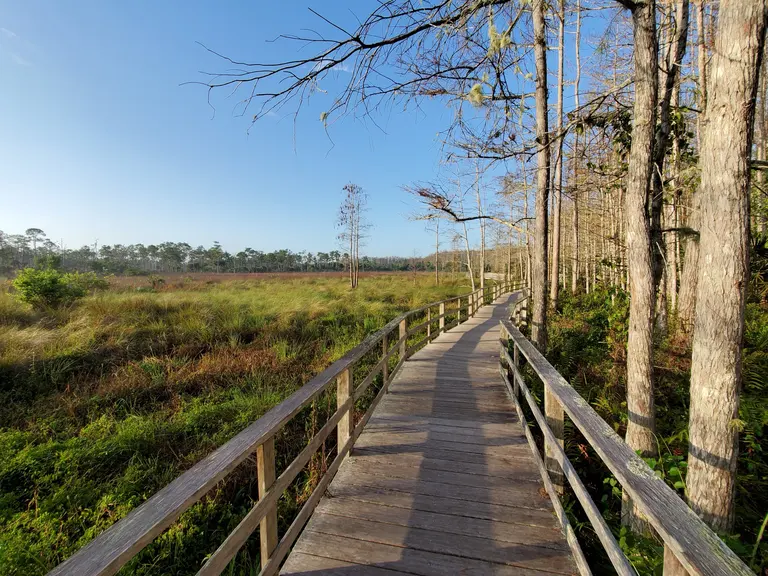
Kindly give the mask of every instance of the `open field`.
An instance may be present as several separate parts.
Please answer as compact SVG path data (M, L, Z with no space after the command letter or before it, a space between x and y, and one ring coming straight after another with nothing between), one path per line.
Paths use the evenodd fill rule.
M203 272L181 273L164 273L141 275L111 277L110 282L116 289L128 287L142 287L151 285L153 278L162 278L163 285L172 289L191 288L206 285L226 283L234 281L258 281L271 280L278 281L312 279L324 280L337 279L344 279L348 277L348 272L337 271L327 272L283 272L223 273ZM370 271L360 273L360 278L396 277L405 278L434 278L434 272L396 272Z
M152 290L146 278L139 278L141 291L121 280L114 289L89 297L70 308L41 314L15 301L5 290L0 297L0 574L37 574L46 572L175 477L297 389L312 376L402 311L470 290L450 281L436 288L432 276L407 274L364 277L359 289L351 292L344 279L321 274L213 282L205 278L170 280ZM253 462L248 460L223 485L181 517L180 521L126 568L127 573L192 573L218 540L240 520L255 493ZM287 457L317 422L317 411L310 411L277 442ZM289 497L280 500L281 511L291 512L313 481L311 466ZM248 574L259 548L246 547L232 570Z

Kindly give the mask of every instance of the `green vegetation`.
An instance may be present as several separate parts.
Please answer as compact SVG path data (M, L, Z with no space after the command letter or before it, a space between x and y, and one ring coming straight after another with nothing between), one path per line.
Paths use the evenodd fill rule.
M22 302L27 303L39 310L44 310L70 304L84 297L95 290L108 288L108 282L94 273L63 273L52 267L46 267L42 269L28 268L21 270L13 281L16 297Z
M607 422L622 436L626 428L626 344L628 325L628 294L612 287L574 296L564 295L550 325L551 346L548 357L553 364ZM753 290L752 302L747 305L743 360L743 388L738 425L741 429L740 438L735 536L720 535L759 574L768 564L768 542L759 535L768 507L768 456L763 448L768 425L768 306L760 300L759 291ZM658 457L646 460L651 467L684 497L688 439L688 416L691 350L689 341L685 337L678 336L656 341L655 354ZM571 423L566 432L568 455L598 504L630 559L641 574L661 574L663 551L661 542L636 536L620 526L621 487ZM602 548L581 512L579 505L571 495L567 504L575 524L583 528L580 533L596 566L601 564ZM757 262L753 258L753 271Z
M435 288L430 277L406 275L365 278L355 292L348 289L341 278L286 278L241 282L153 282L140 290L127 286L88 296L71 306L41 311L3 290L0 299L0 574L44 574L170 481L305 383L309 378L402 311L469 290L451 282ZM129 574L185 574L196 571L202 561L245 514L256 492L253 461L247 461L123 570ZM318 410L304 410L278 438L278 467L293 457L317 424ZM312 468L280 502L281 517L289 518L313 483ZM258 558L258 544L245 547L232 572L248 574Z

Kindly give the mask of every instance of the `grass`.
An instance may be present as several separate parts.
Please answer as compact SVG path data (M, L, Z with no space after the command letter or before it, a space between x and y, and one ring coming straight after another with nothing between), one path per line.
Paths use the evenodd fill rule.
M15 301L5 290L0 294L0 574L44 574L222 443L251 423L372 332L403 311L470 290L454 282L435 287L429 276L394 275L365 278L357 291L351 291L342 278L284 277L222 282L183 280L166 284L155 290L123 284L63 310L41 314ZM127 574L179 574L193 572L251 506L256 491L252 460L245 463L125 568ZM318 406L302 411L278 438L278 460L285 466L318 425ZM309 491L317 471L309 470L280 502L281 518L289 519ZM259 557L253 539L230 569L232 573L250 574Z

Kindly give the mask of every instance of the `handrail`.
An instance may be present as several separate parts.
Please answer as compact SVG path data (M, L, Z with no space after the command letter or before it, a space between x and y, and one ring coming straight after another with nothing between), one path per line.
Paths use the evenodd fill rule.
M490 295L492 299L511 290L511 283L488 286L483 294L480 290L431 303L399 315L317 375L289 397L177 478L50 572L48 576L102 576L114 574L175 521L245 459L256 452L259 487L259 500L202 567L198 574L221 574L259 524L262 552L262 574L275 574L325 490L399 369L414 350L443 332L471 317ZM337 408L329 419L279 477L275 478L274 438L281 428L336 380ZM277 540L277 500L335 428L338 434L337 455L281 540ZM380 373L382 373L382 387L359 423L354 426L353 413L355 403ZM379 361L355 389L352 380L353 365L381 343L382 349ZM429 319L408 331L408 319L426 311ZM407 349L408 337L425 328L428 336ZM397 354L398 360L393 370L389 372L389 360ZM389 335L399 329L398 340L390 340ZM444 321L448 315L457 317L449 325ZM439 314L433 316L430 310L439 306ZM456 308L446 308L446 304L458 302Z
M546 452L553 454L591 522L613 565L619 574L634 574L633 570L609 530L570 462L527 387L519 370L519 354L522 354L543 383L548 394L555 399L623 487L625 491L677 559L690 574L706 576L754 575L739 558L625 442L592 408L510 321L502 319L501 328L512 344L512 358L508 350L508 342L502 339L502 372L509 383L507 369L511 370L513 375L512 394L519 408L518 391L522 391L545 437ZM553 500L557 498L557 493L549 493Z

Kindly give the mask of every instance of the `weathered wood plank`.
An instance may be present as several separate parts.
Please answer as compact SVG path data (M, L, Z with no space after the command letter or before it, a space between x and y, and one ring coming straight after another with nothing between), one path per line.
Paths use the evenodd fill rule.
M312 555L297 551L292 553L282 570L280 574L293 575L308 575L319 571L325 576L349 576L353 575L360 576L396 576L400 574L408 574L389 568L380 568Z
M275 460L275 448L274 437L270 437L257 448L257 472L259 498L263 499L276 480ZM264 567L277 544L277 514L276 505L272 504L260 522L260 551L262 567Z
M430 446L427 452L423 447L419 448L411 446L404 446L395 444L391 446L368 446L359 448L355 447L354 454L360 454L369 455L373 454L386 455L410 455L423 456L428 454L429 458L451 461L456 461L472 463L483 465L492 460L505 461L508 463L512 463L526 459L530 460L530 451L526 452L522 450L518 453L501 456L489 456L485 454L438 449Z
M517 366L512 363L511 367L515 374L519 388L523 393L536 420L553 450L553 456L559 463L559 469L563 470L572 488L589 519L613 566L620 576L635 576L635 571L619 546L601 514L567 457L562 446L556 442L556 438L527 387ZM584 575L590 573L586 560L582 558L583 554L557 496L563 489L551 480L551 472L540 458L537 446L530 432L526 427L526 435L548 492L553 496L555 509L562 522L569 541L573 544L576 561ZM505 380L511 395L514 388L505 374ZM516 404L520 401L514 396L513 400ZM505 350L507 361L511 360Z
M473 420L463 420L452 418L450 419L431 417L400 415L378 413L373 415L370 421L369 427L384 424L412 424L416 425L423 424L428 427L433 426L455 428L460 428L464 434L476 433L481 434L498 432L503 433L511 432L509 424L501 424L481 422Z
M383 454L372 452L367 449L354 449L354 455L356 459L374 463L378 466L384 467L393 466L407 466L427 470L443 471L481 476L488 476L508 480L515 480L519 475L522 467L510 467L510 463L521 459L509 460L497 458L486 458L484 462L479 464L468 462L459 456L455 459L449 460L436 458L430 453L426 455L418 454Z
M526 544L500 545L492 539L425 530L409 526L402 526L380 522L360 520L354 518L334 516L327 514L315 513L307 526L308 531L337 536L350 536L356 539L436 553L492 562L571 575L574 568L568 550L539 546L531 546Z
M312 379L283 402L276 406L225 444L213 452L149 499L49 573L53 576L65 575L98 576L114 574L130 559L179 518L181 514L196 502L250 455L267 438L274 435L282 426L329 386L333 379L349 366L361 358L387 334L399 325L404 315L394 319L383 328L370 336Z
M379 503L366 502L344 497L322 502L318 507L316 513L323 513L330 516L340 516L366 521L394 524L403 527L411 527L434 532L468 536L489 539L493 541L523 544L564 550L568 549L559 530L550 525L545 528L523 524L514 524L442 513L390 506Z
M552 528L555 524L555 516L551 508L529 508L513 506L510 502L494 504L455 499L445 499L438 496L400 492L362 483L332 483L328 493L334 497L342 497L358 501L403 508L410 510L420 510L470 518L483 519L511 524L522 524L547 528ZM548 499L542 499L546 506Z
M395 546L376 543L355 539L311 532L307 533L297 544L296 551L307 552L344 561L363 563L383 568L402 571L421 576L443 576L457 574L464 576L487 576L491 574L495 576L544 576L553 573L495 563L452 555L439 554L408 547Z
M709 576L724 576L733 574L748 576L753 573L685 503L672 489L668 487L589 405L519 331L511 322L503 321L505 328L538 376L547 384L568 415L606 465L616 477L624 489L688 572Z
M360 472L352 472L350 467L339 472L339 481L370 486L417 495L435 496L447 499L453 499L469 501L479 503L506 505L536 509L549 509L551 505L547 497L542 495L540 486L530 483L518 483L506 489L498 488L491 491L484 488L479 488L471 486L461 486L417 479L405 479Z
M383 434L379 437L367 436L360 439L359 448L374 447L399 446L403 452L415 452L426 453L433 449L451 452L464 453L495 457L514 457L515 453L522 454L528 454L528 446L522 442L517 445L505 445L499 446L478 444L474 443L470 444L437 439L433 437L427 437L427 432L421 435L413 434Z
M379 418L370 422L367 429L369 432L386 431L398 432L417 431L439 432L461 436L469 436L476 439L505 439L514 440L513 444L518 444L519 432L509 425L489 424L487 428L453 426L449 420L442 420L438 422L430 422L423 419L417 420L383 420ZM493 425L497 428L489 428Z
M413 442L432 441L443 441L455 444L471 444L486 447L512 447L527 446L525 440L519 436L501 435L486 435L466 434L439 427L422 428L387 426L370 430L367 436L369 442L374 443L379 436L406 438Z
M391 478L409 479L461 486L468 486L493 490L497 488L506 489L515 485L509 479L496 476L472 474L450 470L409 466L390 458L389 464L380 461L376 462L369 459L352 456L356 461L349 466L357 474L369 474ZM515 482L533 482L539 484L540 478L527 459L506 467L508 472Z

